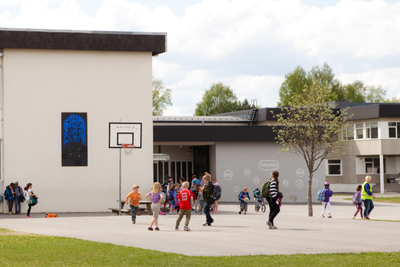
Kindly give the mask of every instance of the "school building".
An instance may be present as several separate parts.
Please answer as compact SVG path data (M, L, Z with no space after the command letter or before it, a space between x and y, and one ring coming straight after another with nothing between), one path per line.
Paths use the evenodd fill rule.
M153 140L152 105L152 57L166 52L166 33L104 32L22 29L0 29L0 117L2 122L0 132L1 158L0 188L2 195L7 185L17 180L23 188L28 182L33 184L33 191L39 196L39 204L32 208L32 212L82 212L105 211L109 208L118 207L119 179L119 148L122 143L130 143L136 146L131 156L122 155L121 169L122 193L123 199L135 183L139 184L144 191L152 187ZM0 212L6 212L6 201L0 204ZM25 201L22 207L22 212L26 212L27 205Z
M223 190L222 200L229 201L236 201L238 193L246 186L252 191L269 178L271 171L276 170L280 172L280 188L284 195L284 201L291 202L306 202L308 172L303 159L292 153L279 153L279 146L276 142L270 125L277 124L270 111L279 112L280 108L262 108L262 109L228 113L207 117L186 117L172 116L154 117L154 153L165 153L170 155L170 161L161 161L153 163L154 181L163 182L169 176L176 180L181 176L188 178L193 173L200 176L206 170L216 177ZM400 186L395 179L399 177L400 167L400 104L351 103L343 101L330 102L333 108L348 109L348 114L352 114L351 123L348 129L343 132L349 149L344 156L330 156L314 175L312 186L314 198L325 181L330 182L332 190L336 192L354 192L357 185L363 183L366 175L372 176L373 192L400 192Z

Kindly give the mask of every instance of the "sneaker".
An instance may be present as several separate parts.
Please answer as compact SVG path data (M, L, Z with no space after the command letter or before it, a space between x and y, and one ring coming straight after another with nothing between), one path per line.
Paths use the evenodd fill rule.
M279 229L275 226L274 225L272 229Z
M151 227L148 228L149 231L153 231L153 228Z
M243 214L246 215L246 213Z
M28 218L33 218L30 216L25 216Z
M332 218L331 214L330 216L329 214L328 218Z
M195 213L198 213L197 209L196 211L195 209Z
M9 214L12 214L12 212L9 212Z
M156 231L160 231L160 230L157 226L155 229Z
M175 231L179 231L179 227L175 226Z
M272 223L268 221L267 224L271 230L272 228L273 230L273 226Z
M205 223L204 222L203 226L211 226L211 224Z
M240 214L241 214L240 210L239 213Z
M132 221L132 224L135 224L135 221Z
M323 215L320 216L323 218L325 218L325 216Z
M185 226L183 230L186 231L191 231L191 229L186 226Z

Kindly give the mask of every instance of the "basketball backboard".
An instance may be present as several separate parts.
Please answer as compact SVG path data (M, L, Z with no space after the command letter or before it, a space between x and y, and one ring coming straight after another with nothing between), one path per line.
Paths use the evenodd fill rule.
M121 144L135 145L135 148L142 148L142 123L120 122L109 122L109 148L121 148Z

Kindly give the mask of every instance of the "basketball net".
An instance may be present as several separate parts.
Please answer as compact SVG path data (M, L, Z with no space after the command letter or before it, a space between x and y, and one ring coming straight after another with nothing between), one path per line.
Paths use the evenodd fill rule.
M128 156L132 155L133 149L136 146L134 145L126 144L122 144L121 147L122 148L124 149L124 152L126 156Z

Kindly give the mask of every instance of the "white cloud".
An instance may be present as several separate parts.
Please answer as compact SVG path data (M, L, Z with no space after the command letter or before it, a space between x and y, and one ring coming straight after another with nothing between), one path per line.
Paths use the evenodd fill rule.
M154 76L163 80L166 86L172 89L174 107L168 109L166 114L193 114L196 102L200 101L203 91L214 82L222 81L233 88L239 98L257 99L259 104L266 106L275 106L278 100L278 89L285 74L293 70L296 65L301 65L307 69L316 64L329 63L338 77L346 82L363 79L367 84L379 84L388 90L388 96L395 94L399 87L398 75L400 67L400 3L388 3L382 0L374 0L366 2L358 0L343 0L336 5L323 8L306 6L299 0L219 0L206 0L187 7L183 17L176 16L168 1L163 5L151 9L145 1L111 0L104 0L95 15L90 15L81 10L79 0L41 0L37 1L21 0L0 0L0 23L2 27L98 30L168 32L168 52L154 59ZM19 12L15 13L15 8L19 8Z

